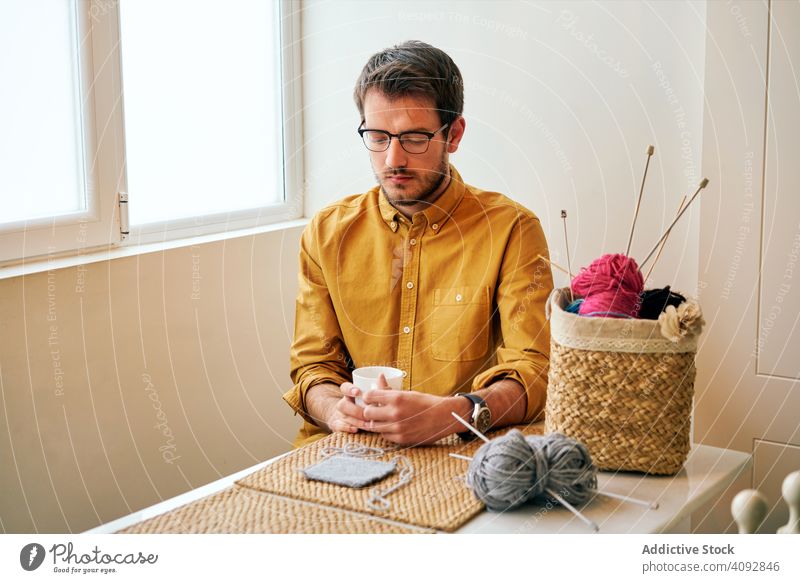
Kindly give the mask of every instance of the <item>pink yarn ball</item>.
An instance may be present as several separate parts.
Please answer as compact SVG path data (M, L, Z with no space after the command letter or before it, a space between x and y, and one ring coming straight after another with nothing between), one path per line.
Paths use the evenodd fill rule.
M572 290L575 295L585 298L578 311L581 315L595 315L609 317L637 317L640 305L640 298L644 285L643 277L635 260L622 254L606 254L592 262L590 266L581 270L572 281Z

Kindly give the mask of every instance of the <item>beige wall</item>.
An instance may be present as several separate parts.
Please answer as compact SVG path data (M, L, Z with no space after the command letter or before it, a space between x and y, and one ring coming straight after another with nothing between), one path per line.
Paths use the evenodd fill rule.
M287 450L299 423L280 396L289 387L288 362L297 287L297 252L301 227L0 280L0 378L4 415L0 417L0 530L7 532L56 532L81 531L204 484Z

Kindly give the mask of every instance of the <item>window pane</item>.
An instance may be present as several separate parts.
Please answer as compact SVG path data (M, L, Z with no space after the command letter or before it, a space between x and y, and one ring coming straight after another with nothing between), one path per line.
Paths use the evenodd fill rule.
M126 151L130 221L132 225L264 206L283 200L280 60L277 2L258 0L123 0L120 4Z
M25 0L4 0L0 5L0 223L10 222L83 210L85 206L78 56L74 4L66 1L49 2L45 10L40 2Z

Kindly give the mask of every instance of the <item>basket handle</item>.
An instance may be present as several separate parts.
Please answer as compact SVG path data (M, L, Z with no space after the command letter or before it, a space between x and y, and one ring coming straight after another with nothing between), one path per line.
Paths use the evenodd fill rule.
M551 303L554 299L555 294L558 292L560 288L554 288L550 293L547 300L546 304L545 309L546 320L549 320L551 315Z

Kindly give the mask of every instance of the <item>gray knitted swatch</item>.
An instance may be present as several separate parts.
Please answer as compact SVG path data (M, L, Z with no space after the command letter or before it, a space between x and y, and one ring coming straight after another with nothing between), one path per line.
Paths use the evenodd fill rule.
M396 468L396 461L384 462L343 455L333 455L303 469L305 476L310 479L332 483L355 488L366 486L391 474Z

